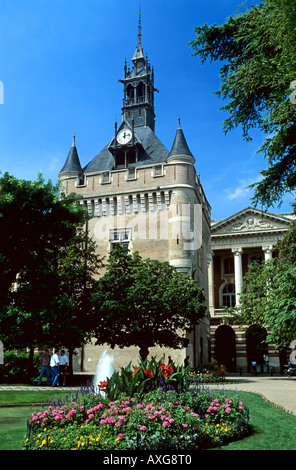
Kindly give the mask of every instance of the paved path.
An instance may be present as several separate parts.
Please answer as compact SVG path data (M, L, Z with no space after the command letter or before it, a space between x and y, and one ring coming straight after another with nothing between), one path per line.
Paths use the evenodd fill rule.
M225 389L247 391L257 393L264 397L270 403L292 414L296 415L296 377L286 377L282 375L277 375L272 376L266 375L259 375L255 377L247 375L230 374L225 378L233 383L226 383L218 386ZM80 389L80 387L59 387L55 388L42 386L43 387L35 386L0 386L0 390L19 390L20 392L26 390L43 390L47 389L56 391L61 390L75 391Z
M234 383L226 383L220 387L231 390L238 390L257 393L264 397L270 403L296 416L296 377L288 377L281 375L275 376L263 375L255 376L247 375L243 376L230 374L225 378Z

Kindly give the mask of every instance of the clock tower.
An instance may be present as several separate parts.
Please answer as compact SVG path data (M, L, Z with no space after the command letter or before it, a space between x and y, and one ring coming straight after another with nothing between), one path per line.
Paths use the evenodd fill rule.
M135 127L149 126L155 132L154 92L159 90L154 89L154 70L151 66L147 56L145 58L144 55L141 40L141 17L139 14L138 37L138 43L132 61L132 68L128 67L126 60L124 67L124 78L119 82L123 83L124 89L124 93L122 111L122 120L127 122Z
M200 181L195 169L195 159L188 146L179 120L171 151L165 146L155 133L154 72L142 47L142 31L141 16L139 15L137 46L129 67L125 59L123 78L120 81L123 88L123 101L121 109L121 123L116 121L107 141L100 151L82 167L79 162L76 146L72 148L64 166L59 174L64 194L76 193L89 214L88 231L96 242L98 253L107 259L113 248L118 244L133 253L137 251L144 260L148 258L170 263L180 272L195 280L198 285L204 289L207 297L208 286L207 279L207 261L211 252L210 241L210 208ZM188 345L183 351L170 348L155 347L151 354L160 357L170 355L176 364L182 363L188 354L192 365L207 363L209 330L207 316L195 326L193 331L187 333ZM80 370L94 373L92 364L97 362L106 345L95 346L91 344L85 345L81 360ZM120 349L116 357L115 368L122 367L134 360L137 353L134 346ZM84 356L89 358L87 362L83 361Z

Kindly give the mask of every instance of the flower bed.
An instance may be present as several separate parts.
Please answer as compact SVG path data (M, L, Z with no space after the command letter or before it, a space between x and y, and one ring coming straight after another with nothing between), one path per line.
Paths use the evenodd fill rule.
M213 447L244 436L249 432L249 423L248 410L235 393L231 396L224 391L206 389L202 386L191 386L191 388L180 392L158 388L145 394L142 398L135 397L125 398L110 401L90 392L75 400L57 407L50 406L43 410L34 413L29 421L30 432L24 445L24 449L35 450L41 449L52 450L124 450L131 449L152 450L201 449Z

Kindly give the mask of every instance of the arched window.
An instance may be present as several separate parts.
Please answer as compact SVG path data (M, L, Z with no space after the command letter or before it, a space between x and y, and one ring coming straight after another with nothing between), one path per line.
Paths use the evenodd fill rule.
M128 101L132 101L134 98L134 89L130 84L128 87L127 85L126 92Z
M234 307L235 305L235 286L232 284L226 284L226 285L223 290L222 295L223 308L224 307Z
M137 102L142 102L145 94L145 85L141 82L140 82L137 87L136 90Z

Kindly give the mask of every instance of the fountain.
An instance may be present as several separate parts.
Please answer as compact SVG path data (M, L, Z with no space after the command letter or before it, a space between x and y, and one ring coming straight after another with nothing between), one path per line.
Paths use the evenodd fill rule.
M95 392L99 394L100 390L98 386L101 381L105 381L106 379L111 377L114 371L114 357L109 354L107 349L105 349L102 354L98 362L95 376L94 377L94 383L93 381ZM103 392L100 393L103 394Z

